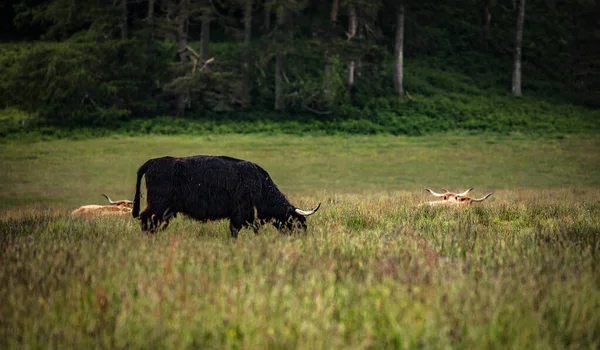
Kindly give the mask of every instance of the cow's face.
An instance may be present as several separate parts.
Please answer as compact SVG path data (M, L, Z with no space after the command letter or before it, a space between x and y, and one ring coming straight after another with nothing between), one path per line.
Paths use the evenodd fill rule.
M306 216L301 215L299 214L294 211L292 211L289 216L288 220L286 222L286 228L290 230L298 229L305 230L307 229L306 220Z
M296 230L306 230L307 227L306 222L306 217L296 213L292 207L290 210L288 210L283 218L277 219L273 223L279 231L288 231L290 232Z
M435 196L441 198L441 200L428 202L427 204L432 205L446 205L450 206L459 205L465 205L470 204L476 202L481 202L485 200L490 197L494 193L489 193L485 196L481 198L477 199L469 197L465 195L474 188L471 188L462 193L454 193L444 189L445 193L437 193L427 188L425 189Z
M121 207L127 207L131 208L133 205L133 201L127 200L121 200L115 201L111 200L109 196L105 194L102 194L108 201L111 205L113 205Z
M315 213L320 207L320 202L317 207L311 210L307 211L302 210L294 207L290 207L286 212L284 219L276 222L276 226L279 230L284 229L291 231L298 229L305 230L307 229L306 220L307 217Z

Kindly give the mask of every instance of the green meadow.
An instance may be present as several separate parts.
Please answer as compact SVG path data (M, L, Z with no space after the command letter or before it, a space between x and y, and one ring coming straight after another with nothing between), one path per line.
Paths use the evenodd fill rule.
M35 142L3 141L0 145L0 183L3 189L0 195L0 209L31 207L61 209L102 202L101 193L106 193L113 198L133 198L137 168L148 159L167 155L182 156L199 154L228 155L256 162L268 171L283 192L290 195L307 195L323 197L347 193L373 194L391 191L420 193L424 187L460 189L474 186L478 191L513 190L525 188L600 188L600 139L589 136L551 139L493 135L471 136L446 135L415 137L393 136L302 137L290 135L276 136L262 135L213 135L209 136L160 136L128 137L118 136L85 140L58 140Z
M361 348L599 348L600 338L600 139L594 136L550 138L492 135L467 136L443 134L418 137L388 136L301 136L245 135L108 137L85 140L1 141L0 150L0 348ZM137 168L149 158L167 155L181 156L194 154L228 155L253 161L265 168L293 204L305 209L322 202L322 208L308 219L308 231L283 235L268 225L257 235L246 228L236 241L230 238L226 220L201 224L181 216L156 235L142 234L138 222L131 217L72 218L70 211L84 204L104 204L103 192L115 199L132 199ZM474 186L473 197L495 192L487 201L462 208L429 207L421 204L432 199L422 188L461 190Z

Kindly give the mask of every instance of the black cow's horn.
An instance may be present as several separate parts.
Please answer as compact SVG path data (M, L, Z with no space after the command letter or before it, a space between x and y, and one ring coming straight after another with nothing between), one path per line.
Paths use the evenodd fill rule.
M320 207L321 203L319 203L314 209L307 211L302 210L297 208L295 208L295 212L298 214L306 217L311 215L315 213Z

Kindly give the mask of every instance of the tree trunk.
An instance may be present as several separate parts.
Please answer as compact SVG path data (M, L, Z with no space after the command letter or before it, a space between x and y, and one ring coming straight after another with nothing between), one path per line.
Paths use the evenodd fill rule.
M394 88L397 94L402 97L404 95L403 80L403 52L404 30L404 5L402 2L397 9L397 22L395 38L395 56L394 75L393 80L394 84Z
M492 0L484 0L482 5L481 20L481 38L484 43L487 43L489 40L490 31L491 17L491 12L490 8L491 6L490 1Z
M121 16L119 25L121 30L121 39L127 39L128 37L128 23L127 18L128 20L127 0L121 0L120 3L120 8Z
M332 23L335 23L337 20L337 18L339 10L339 0L332 0L332 7L330 17Z
M148 20L151 21L153 20L154 9L154 5L155 1L153 0L148 0L147 17Z
M211 19L207 9L205 11L201 19L201 28L200 47L200 51L199 55L204 61L208 59L209 53L210 29Z
M334 31L336 25L339 8L339 0L332 0L332 6L330 15L331 25L331 30L327 33L325 55L324 81L323 88L326 99L328 103L332 103L333 97L332 89L333 69L331 59L331 52L330 50L333 43L333 39Z
M250 92L249 94L250 86L250 48L252 29L252 16L253 0L246 0L244 15L244 42L243 42L245 54L242 69L242 86L243 90L242 94L245 102L249 102Z
M187 0L182 0L179 11L176 18L177 28L178 52L180 62L189 62L189 56L187 50L188 40L187 29L188 13ZM176 114L179 116L183 116L185 110L187 95L186 93L181 92L176 95Z
M364 37L364 29L363 20L361 17L360 20L358 24L357 36L359 41L362 41ZM355 67L355 76L360 78L362 75L362 61L360 57L356 60Z
M347 66L347 83L348 87L350 87L354 85L355 65L355 61L353 60L349 62Z
M515 50L514 53L514 65L512 81L512 92L514 96L522 96L521 85L521 79L522 81L521 72L522 64L521 60L522 42L523 34L523 30L525 11L525 0L519 0L518 12L516 26Z
M181 8L178 14L176 19L177 23L177 30L178 50L178 54L181 62L189 62L189 56L186 48L188 44L187 25L188 18L188 14L186 0L183 0L181 6Z
M281 48L276 48L276 56L275 79L275 103L274 110L283 110L284 107L282 99L282 82L283 60L283 56Z
M356 35L357 31L357 15L355 6L352 3L349 8L349 12L348 13L349 17L348 30L348 40L350 40ZM347 84L350 88L354 83L355 67L355 61L351 60L347 66Z
M269 0L265 0L264 3L264 13L263 32L265 33L271 30L271 26L272 4L273 3Z
M284 104L282 98L282 86L283 62L283 58L282 44L279 40L277 43L276 54L275 81L275 104L274 109L279 111L284 109ZM279 5L277 9L277 21L278 31L281 31L284 23L284 18L285 12L283 5Z

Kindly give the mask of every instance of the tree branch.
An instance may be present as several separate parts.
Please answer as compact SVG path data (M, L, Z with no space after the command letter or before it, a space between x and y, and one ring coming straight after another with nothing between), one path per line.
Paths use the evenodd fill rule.
M320 115L326 115L331 113L331 111L321 111L315 110L303 104L302 103L302 107L310 112Z
M186 46L186 49L192 53L196 58L201 59L200 55L194 50L189 46Z

